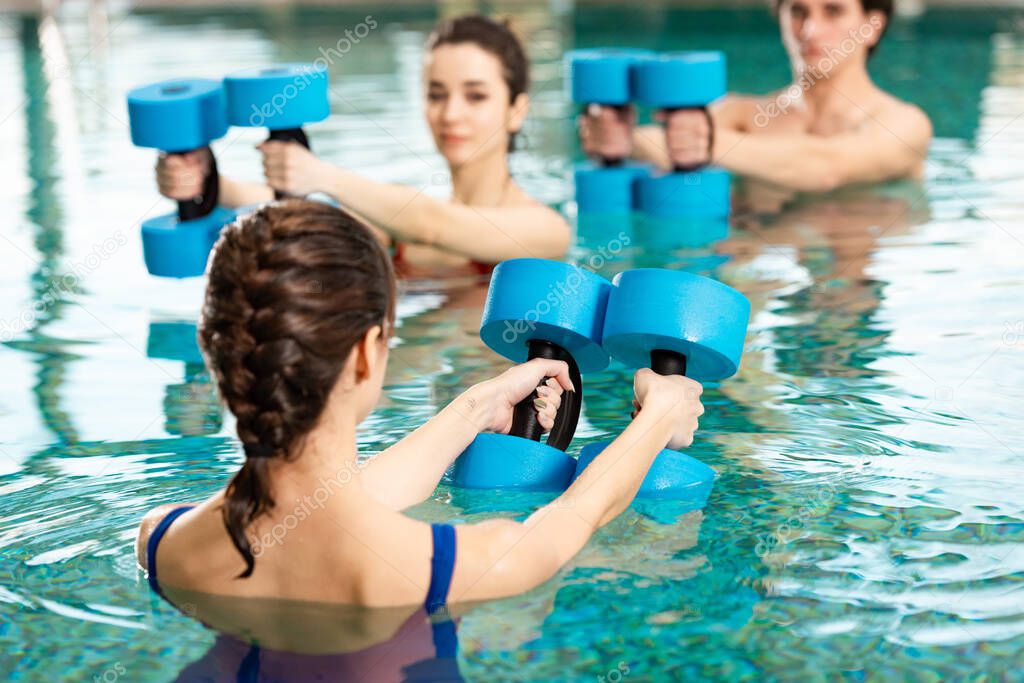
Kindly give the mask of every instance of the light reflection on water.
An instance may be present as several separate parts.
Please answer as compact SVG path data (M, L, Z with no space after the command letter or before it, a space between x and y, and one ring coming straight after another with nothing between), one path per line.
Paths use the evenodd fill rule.
M627 665L630 678L820 678L825 671L866 672L880 680L926 674L955 679L975 670L1018 677L1024 639L1024 509L1019 410L1024 393L1020 188L1021 38L1015 12L930 10L920 20L897 23L881 52L878 79L932 112L938 129L925 182L846 191L818 200L783 197L759 187L745 186L731 225L688 226L685 240L674 236L681 228L642 220L582 220L574 258L609 276L629 266L669 266L718 277L746 293L754 307L741 373L705 394L708 411L692 453L720 472L709 506L670 523L672 509L632 510L601 531L562 576L527 595L474 607L462 615L459 631L463 675L511 680L592 679ZM90 14L85 4L62 7L58 23L0 13L0 78L3 224L4 345L0 345L0 592L2 673L31 680L90 678L123 666L132 679L169 680L211 650L214 634L160 602L138 578L131 547L138 516L158 503L199 499L217 489L238 462L232 419L220 411L191 339L202 283L158 280L145 275L136 233L140 217L168 210L152 191L152 154L128 146L122 96L134 84L180 74L215 75L256 62L309 58L367 12L343 9ZM533 116L514 170L526 188L556 206L570 198L571 109L560 96L559 56L566 48L607 43L726 48L736 89L762 92L786 75L762 66L781 56L769 20L760 10L655 11L631 17L623 8L579 8L573 16L533 7L517 11L536 60ZM383 27L332 66L332 118L309 131L318 153L374 177L447 191L419 113L418 59L432 9L378 11ZM483 289L442 290L419 283L404 296L385 402L360 433L361 447L369 454L392 442L466 387L505 366L476 336ZM574 448L616 434L628 420L630 372L616 365L587 379L587 400ZM493 496L443 488L414 514L424 519L479 520L498 513L523 514L538 496ZM222 167L256 178L259 132L235 130L216 147ZM630 244L608 250L623 231Z

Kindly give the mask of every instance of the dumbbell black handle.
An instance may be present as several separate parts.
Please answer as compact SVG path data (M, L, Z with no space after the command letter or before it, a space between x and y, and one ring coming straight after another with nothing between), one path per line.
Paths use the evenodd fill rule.
M662 111L669 113L681 110L694 110L702 112L705 116L707 120L709 128L709 142L708 146L709 162L686 166L675 165L673 169L677 172L692 172L702 168L710 163L710 157L713 149L715 128L713 120L706 106L699 106L695 107L679 107L663 108Z
M286 129L271 130L267 141L276 140L274 141L293 142L301 145L307 149L310 149L310 144L304 131L301 127ZM287 193L275 190L275 199L282 199L291 196Z
M569 377L576 391L563 393L560 407L547 442L549 446L564 451L570 443L575 433L580 414L583 388L581 375L578 367L571 354L557 344L543 340L536 339L529 341L528 361L537 358L553 359L565 361L569 367ZM510 434L535 441L539 441L544 431L538 419L537 410L533 403L537 395L535 391L515 406Z
M655 349L650 352L651 358L651 369L658 374L663 376L676 375L686 376L687 359L685 355L671 350L661 350Z
M219 197L219 176L215 157L211 149L207 146L193 151L200 151L205 150L209 153L210 165L209 171L204 179L203 188L201 194L191 199L178 201L178 217L180 221L188 221L202 218L210 214L217 205ZM183 155L190 152L170 152L167 156L178 155Z

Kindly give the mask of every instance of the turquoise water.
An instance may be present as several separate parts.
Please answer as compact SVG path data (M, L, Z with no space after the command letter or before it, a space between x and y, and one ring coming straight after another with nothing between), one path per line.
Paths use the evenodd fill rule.
M849 190L822 199L791 198L748 185L724 240L713 224L681 241L664 225L583 222L573 258L608 275L633 265L661 265L712 275L747 293L754 307L742 369L736 377L704 394L708 410L692 452L720 473L707 508L675 518L671 509L632 510L600 532L564 573L528 595L476 607L461 617L459 666L468 680L1024 680L1024 447L1019 417L1024 391L1024 230L1020 152L1024 142L1024 14L1018 11L942 9L896 22L873 68L878 81L927 109L937 127L925 183ZM211 650L216 634L152 596L135 565L132 544L139 516L160 502L198 500L221 486L240 459L230 417L222 414L191 340L203 283L150 279L142 265L137 223L170 207L153 192L152 154L129 146L122 94L136 84L182 74L213 76L262 62L312 58L371 13L380 26L331 66L333 118L309 130L320 154L372 176L446 193L445 169L419 116L419 47L437 14L431 8L265 9L134 11L98 3L67 3L55 20L0 12L0 200L3 204L0 282L0 675L10 680L169 680ZM556 206L569 201L573 134L561 85L560 55L568 48L606 44L724 48L733 89L761 93L784 83L787 73L770 17L762 8L688 11L626 6L578 7L555 3L515 6L535 62L532 117L513 169L526 188ZM409 285L385 398L359 437L366 454L390 444L467 386L505 367L476 337L483 289ZM617 365L588 379L585 410L573 449L618 433L628 421L629 371ZM505 511L520 513L537 500L441 490L413 514L424 518L474 520ZM222 170L258 178L257 132L234 131L216 146ZM628 247L610 249L621 228L631 237Z

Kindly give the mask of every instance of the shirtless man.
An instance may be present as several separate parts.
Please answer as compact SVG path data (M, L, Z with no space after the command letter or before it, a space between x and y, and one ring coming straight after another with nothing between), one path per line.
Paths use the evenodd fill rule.
M665 125L636 127L633 109L593 108L580 120L580 135L585 153L612 158L629 149L633 157L667 168L712 163L733 172L793 190L823 192L848 184L921 177L933 127L924 111L881 90L872 82L866 67L867 60L884 33L892 12L893 0L774 0L782 37L792 65L794 80L790 86L766 96L727 95L708 107L714 133L700 110L659 111L655 117Z

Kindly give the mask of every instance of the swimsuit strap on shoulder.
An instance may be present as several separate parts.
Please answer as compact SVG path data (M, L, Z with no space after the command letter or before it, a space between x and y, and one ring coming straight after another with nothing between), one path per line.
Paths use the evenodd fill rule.
M150 587L159 594L161 595L157 581L156 558L156 551L160 541L172 523L180 516L195 506L183 506L171 510L158 524L151 534L148 540L146 553L148 580Z

